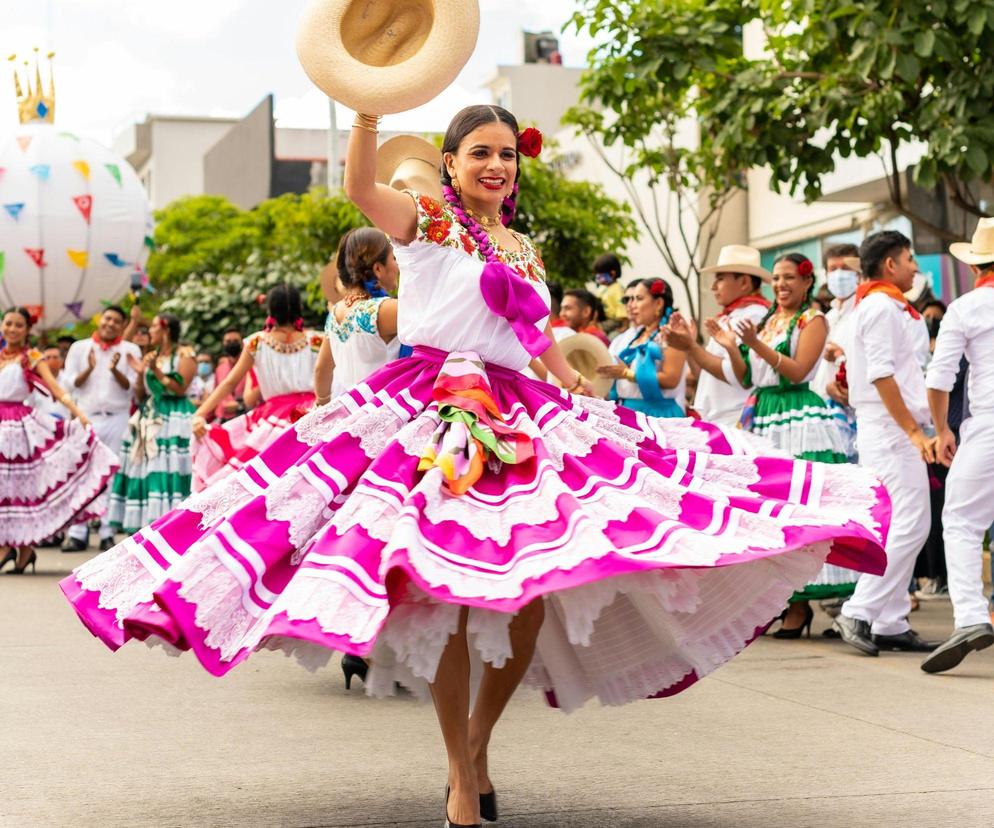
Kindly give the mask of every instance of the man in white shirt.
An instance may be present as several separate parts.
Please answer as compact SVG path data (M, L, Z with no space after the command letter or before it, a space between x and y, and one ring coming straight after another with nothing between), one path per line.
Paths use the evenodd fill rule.
M982 546L984 532L994 521L994 489L991 484L994 465L994 219L982 219L971 242L952 244L949 251L956 258L970 265L976 279L976 289L950 303L942 322L926 380L929 403L936 427L938 460L951 468L946 483L945 503L942 518L949 591L954 611L954 633L920 665L925 672L942 672L956 667L970 652L994 645L994 632L983 587ZM961 443L959 447L948 423L949 398L964 354L969 362L968 396L971 415L960 427Z
M891 522L886 544L887 566L883 576L861 574L853 595L843 606L833 625L844 641L867 655L877 656L880 649L928 652L936 646L921 639L909 626L907 616L911 609L908 589L917 556L928 535L930 524L930 500L926 463L935 461L935 441L926 434L930 419L921 360L928 350L928 332L923 319L902 294L910 288L916 268L909 239L894 230L869 235L860 248L862 271L870 279L858 287L851 352L847 364L850 403L855 410L858 424L857 443L860 464L872 470L886 487L892 503Z
M128 426L134 386L137 375L135 367L141 361L141 352L137 345L123 340L122 335L127 318L125 312L117 306L110 306L101 315L97 330L91 339L77 341L70 348L65 361L65 386L73 396L77 404L90 420L97 437L116 455L120 454L122 441ZM85 551L88 546L88 525L84 522L71 527L63 551ZM113 530L105 517L100 522L100 549L105 550L113 546Z
M830 247L824 252L828 291L833 295L832 306L825 315L829 328L829 335L824 356L811 387L817 394L848 408L848 390L839 386L836 376L840 363L845 359L847 350L851 350L852 327L856 298L855 293L860 280L860 270L857 246L852 244L838 244Z
M727 351L711 338L705 348L696 341L696 332L679 313L674 315L667 329L667 345L687 352L691 368L699 374L693 408L704 420L729 427L736 427L750 390L742 387L735 377ZM771 305L760 293L762 283L771 281L773 274L761 267L761 256L758 250L741 244L722 247L716 265L700 270L701 276L713 275L711 288L716 302L722 309L717 318L720 325L734 331L739 322L747 320L757 325L765 316Z

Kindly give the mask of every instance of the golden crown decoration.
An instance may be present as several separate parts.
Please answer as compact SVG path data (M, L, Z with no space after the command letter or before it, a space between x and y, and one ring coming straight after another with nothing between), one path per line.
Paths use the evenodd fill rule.
M43 87L39 58L39 47L34 47L34 78L32 83L29 60L24 60L23 80L16 66L13 67L13 77L20 124L24 124L45 122L54 123L55 103L54 71L52 65L53 51L47 54L49 65L49 81L47 93ZM13 64L17 59L17 55L13 54L7 59Z

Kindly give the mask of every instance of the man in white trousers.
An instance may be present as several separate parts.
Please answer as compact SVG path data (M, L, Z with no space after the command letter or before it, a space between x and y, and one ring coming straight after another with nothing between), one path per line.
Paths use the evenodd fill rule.
M982 583L982 545L984 532L994 521L994 336L994 219L982 219L971 242L952 244L949 252L956 258L970 265L976 279L975 289L951 303L943 320L926 380L930 406L937 433L938 461L952 467L946 482L945 504L942 515L949 592L954 612L954 633L920 665L925 672L936 673L955 668L969 653L994 645L994 632ZM949 398L964 353L969 363L968 391L971 415L961 426L959 448L947 421Z
M857 444L860 465L870 468L882 481L891 496L892 516L886 544L887 566L883 576L861 574L853 595L842 607L832 625L844 641L867 655L878 656L880 649L929 652L935 645L924 641L911 629L907 620L910 604L908 588L916 558L930 530L930 503L926 462L934 462L935 440L926 434L930 419L922 364L930 346L925 322L903 295L911 286L917 269L909 239L897 231L885 231L868 236L859 249L863 275L868 278L857 290L851 353L847 361L849 399L858 421Z
M77 404L90 420L96 435L116 456L120 455L122 441L128 427L134 386L137 375L135 367L141 361L141 352L137 345L123 340L122 335L127 319L125 312L117 306L108 306L102 314L97 329L92 338L74 342L65 359L65 387L73 396ZM62 549L66 552L85 551L88 547L88 524L84 521L71 527ZM113 546L113 530L104 516L100 526L100 548L105 551Z

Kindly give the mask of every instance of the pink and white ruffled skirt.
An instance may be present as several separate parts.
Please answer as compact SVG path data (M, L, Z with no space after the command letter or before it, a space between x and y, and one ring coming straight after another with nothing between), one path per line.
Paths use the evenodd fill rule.
M20 402L0 401L0 546L34 546L73 523L99 516L104 509L94 503L119 466L118 460L111 451L98 440L92 428L77 421L57 420Z
M221 676L259 649L283 650L315 668L336 651L374 657L367 691L390 694L397 680L419 693L433 679L439 659L465 605L474 657L499 666L511 655L507 626L516 611L537 598L546 601L545 621L526 683L545 691L551 703L570 711L593 697L609 705L679 692L738 653L828 561L860 571L884 572L883 545L890 517L889 498L880 483L860 467L822 465L762 454L766 444L744 433L689 420L650 418L606 401L577 397L508 369L486 365L487 379L504 422L531 437L535 456L515 464L489 459L479 480L461 496L449 492L441 468L417 469L442 419L433 394L447 355L419 347L413 357L391 363L336 399L299 420L245 467L73 573L61 586L87 628L113 649L136 637L192 651L209 673Z
M196 439L194 446L192 492L199 492L242 468L290 425L298 419L313 405L315 398L313 392L307 391L276 396L248 412L222 424L213 424L202 439Z

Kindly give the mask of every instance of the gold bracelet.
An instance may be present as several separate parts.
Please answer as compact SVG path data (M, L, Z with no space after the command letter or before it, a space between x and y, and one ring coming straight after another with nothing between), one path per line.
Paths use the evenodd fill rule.
M576 380L573 386L568 389L569 394L575 392L581 385L584 379L583 375L578 371L576 371Z
M635 373L630 367L626 367L624 375L624 379L630 382L635 382Z
M352 127L367 131L373 134L379 134L379 126L382 116L367 115L361 113L357 113Z
M329 395L328 397L316 398L315 404L318 406L322 406L330 402L331 398Z

